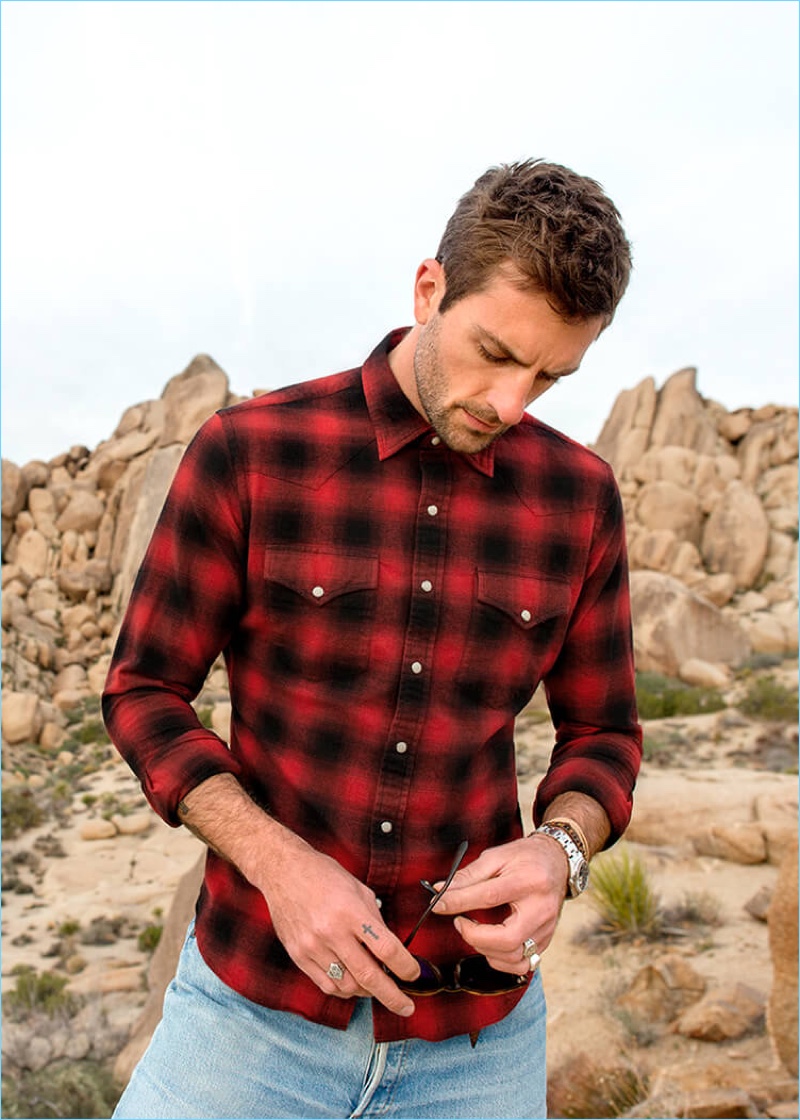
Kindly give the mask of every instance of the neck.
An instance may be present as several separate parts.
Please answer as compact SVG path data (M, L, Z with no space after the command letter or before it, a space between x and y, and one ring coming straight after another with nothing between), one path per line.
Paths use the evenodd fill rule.
M419 326L415 325L401 341L388 355L388 363L401 389L416 410L423 418L427 419L418 396L414 368L414 356L419 334Z

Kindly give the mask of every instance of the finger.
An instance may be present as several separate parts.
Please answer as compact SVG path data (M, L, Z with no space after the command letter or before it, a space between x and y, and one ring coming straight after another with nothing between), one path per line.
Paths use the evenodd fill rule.
M326 995L338 998L345 999L356 997L365 997L370 995L358 986L350 973L346 970L341 982L329 976L327 968L312 962L307 967L302 969L311 980Z
M376 999L390 1011L404 1017L413 1014L414 1005L410 997L400 989L376 959L376 958L362 949L353 951L342 957L342 962L357 988L363 993Z
M516 922L494 924L476 921L460 915L454 922L456 930L463 939L479 953L485 956L493 955L506 957L510 960L521 955L523 940L516 930Z
M395 975L406 980L415 980L419 976L420 968L415 958L403 945L399 938L381 922L362 922L359 939L366 949Z

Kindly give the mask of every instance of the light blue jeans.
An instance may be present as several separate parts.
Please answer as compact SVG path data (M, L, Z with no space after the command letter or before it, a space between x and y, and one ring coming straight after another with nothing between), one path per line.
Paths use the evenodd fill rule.
M541 1118L546 1116L545 1001L538 973L514 1011L499 1023L483 1030L474 1049L466 1035L435 1043L415 1039L389 1043L373 1042L371 1000L360 999L347 1031L339 1031L255 1004L223 984L202 960L191 925L182 951L177 972L165 995L164 1015L113 1116L133 1120L191 1120L195 1118L334 1118L375 1117L398 1118Z

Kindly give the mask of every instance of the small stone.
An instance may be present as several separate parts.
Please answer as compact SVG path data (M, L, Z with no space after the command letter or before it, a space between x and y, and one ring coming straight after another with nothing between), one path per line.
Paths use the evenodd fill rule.
M96 819L84 822L81 826L80 831L80 839L87 841L110 839L117 835L117 830L115 826L111 821L103 819Z

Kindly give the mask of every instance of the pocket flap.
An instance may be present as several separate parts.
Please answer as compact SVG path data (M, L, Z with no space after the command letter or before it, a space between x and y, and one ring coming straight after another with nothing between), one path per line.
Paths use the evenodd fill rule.
M530 629L546 619L564 614L568 611L570 602L570 588L568 583L515 574L478 570L478 585L477 594L479 600L500 610L511 618L523 629Z
M374 588L378 580L378 557L367 557L328 552L286 551L267 551L264 564L264 575L267 580L281 584L300 595L310 603L320 606L343 594L359 590Z

